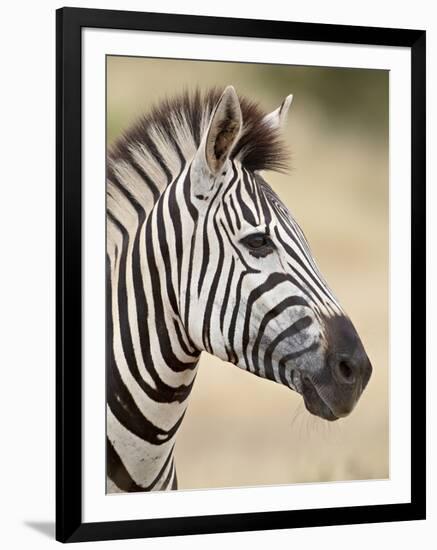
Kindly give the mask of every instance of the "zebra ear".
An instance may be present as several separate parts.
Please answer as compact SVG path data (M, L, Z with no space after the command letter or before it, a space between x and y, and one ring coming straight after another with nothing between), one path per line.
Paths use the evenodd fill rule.
M291 94L284 99L279 108L265 116L264 119L268 123L275 128L279 129L283 127L286 122L289 109L291 105L293 99L293 95Z
M200 152L203 151L207 166L212 174L215 175L220 171L229 157L234 146L240 135L242 124L242 115L239 100L235 90L233 86L227 86L219 100L213 112L208 128L200 146Z

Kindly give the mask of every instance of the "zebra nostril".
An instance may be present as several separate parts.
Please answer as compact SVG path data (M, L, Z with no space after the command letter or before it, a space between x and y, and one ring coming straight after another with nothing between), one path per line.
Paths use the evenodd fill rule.
M332 367L332 371L334 375L338 382L345 384L351 384L355 383L357 376L357 368L356 364L347 359L343 358L338 358L331 363Z
M344 379L349 381L353 376L353 371L349 364L345 361L340 361L338 365L338 368L341 375Z

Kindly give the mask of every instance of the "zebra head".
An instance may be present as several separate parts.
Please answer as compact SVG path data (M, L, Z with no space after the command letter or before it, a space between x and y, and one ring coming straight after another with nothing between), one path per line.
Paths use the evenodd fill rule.
M369 380L372 368L357 332L318 270L303 232L287 208L263 178L260 168L272 168L281 163L283 158L278 139L279 129L285 118L291 102L291 95L284 101L280 108L254 123L251 119L251 105L245 107L232 87L227 87L213 108L184 184L185 199L196 216L185 242L190 252L185 264L188 274L186 286L181 288L181 300L187 333L197 349L207 351L248 371L291 388L302 395L307 409L312 413L328 420L335 420L351 412Z

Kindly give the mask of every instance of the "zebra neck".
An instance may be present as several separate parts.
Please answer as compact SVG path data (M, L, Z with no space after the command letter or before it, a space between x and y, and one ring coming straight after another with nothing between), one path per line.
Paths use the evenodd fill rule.
M179 300L180 270L178 261L170 261L169 236L165 232L170 223L165 218L167 210L165 192L161 193L156 201L140 202L140 196L126 192L126 180L122 186L113 183L118 179L113 175L108 187L108 299L108 370L107 451L108 473L114 488L125 491L163 490L176 487L176 474L173 455L176 435L185 414L189 396L196 376L199 353L190 342L179 314ZM173 185L168 185L167 193L171 193Z
M108 412L107 416L108 454L108 464L112 463L114 468L108 468L109 476L119 489L126 491L157 490L176 488L176 477L173 455L176 435L184 417L197 370L198 354L189 354L182 349L183 337L179 322L169 315L165 302L154 284L155 278L151 275L142 277L126 265L126 278L120 282L121 267L123 260L122 254L111 273L110 296L108 303L112 304L112 326L108 334L108 345L111 349L108 355ZM141 290L137 287L141 281Z

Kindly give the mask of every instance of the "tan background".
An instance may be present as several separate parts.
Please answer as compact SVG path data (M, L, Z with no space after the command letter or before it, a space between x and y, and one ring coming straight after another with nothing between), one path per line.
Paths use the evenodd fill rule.
M376 478L388 477L388 98L388 73L382 71L162 60L138 58L109 57L107 66L108 144L163 96L172 95L186 88L234 85L239 93L257 101L267 111L275 109L289 92L295 95L284 137L293 153L292 169L289 175L268 174L267 179L290 209L304 230L320 268L360 333L374 368L373 376L363 397L350 417L331 424L309 415L304 408L301 397L281 386L258 378L205 354L202 359L187 414L179 434L176 450L180 489Z

